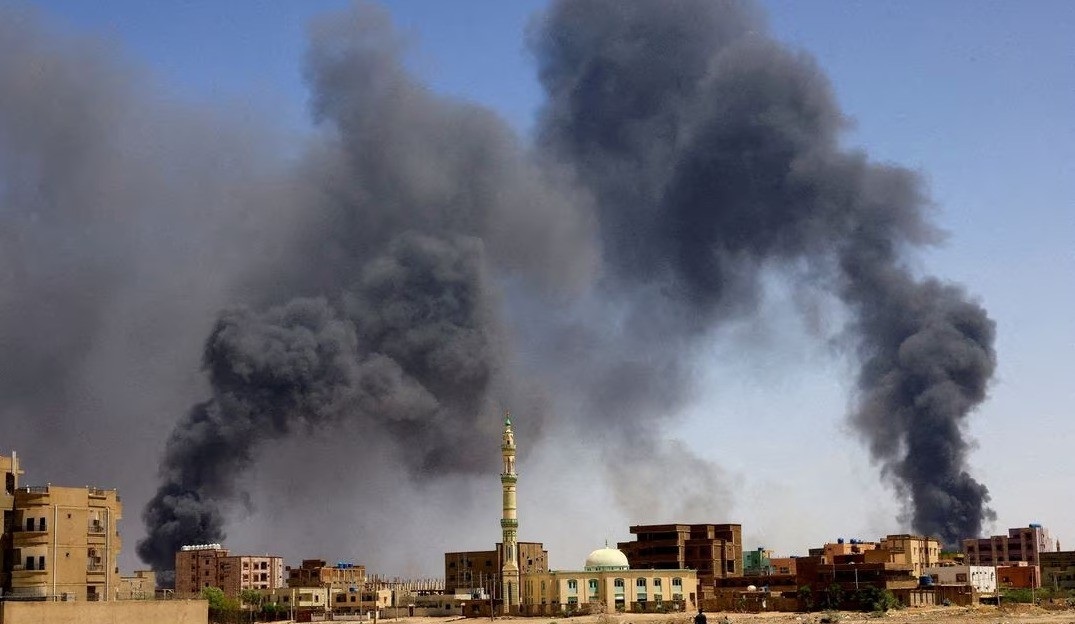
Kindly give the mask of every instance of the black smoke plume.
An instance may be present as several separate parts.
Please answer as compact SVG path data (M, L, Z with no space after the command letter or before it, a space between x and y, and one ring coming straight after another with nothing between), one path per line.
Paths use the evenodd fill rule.
M551 288L586 280L593 262L588 223L566 178L533 163L504 124L486 110L433 96L401 68L399 45L384 14L362 7L314 24L307 70L315 116L325 129L324 141L314 146L297 172L305 217L291 241L287 262L251 280L257 301L273 306L263 314L243 310L223 315L205 347L204 362L213 396L176 425L162 469L162 485L144 513L148 535L137 552L156 569L170 570L175 552L185 543L222 542L225 515L238 497L235 483L262 443L291 434L297 426L321 427L330 422L360 422L362 430L382 432L399 445L398 460L417 478L495 470L496 415L504 404L526 412L526 428L537 435L543 418L542 400L523 396L504 361L507 350L489 267Z
M240 477L268 444L341 423L360 424L394 444L403 471L423 477L494 472L498 412L508 406L522 414L530 441L555 425L602 435L614 496L641 522L658 513L707 521L724 511L725 483L718 467L661 435L667 422L692 401L697 351L723 323L754 314L765 275L778 274L794 287L830 293L846 305L860 370L850 421L910 507L913 528L951 542L977 533L988 511L988 491L968 475L964 421L984 398L994 366L992 321L960 288L910 271L914 249L938 240L925 214L928 199L916 175L840 147L843 119L824 74L809 57L773 41L757 8L747 2L579 0L556 2L534 22L529 38L547 96L530 145L487 109L432 93L404 70L403 47L384 15L364 5L314 23L306 69L316 130L300 148L279 149L269 129L156 96L161 87L101 47L48 34L25 12L0 9L0 415L40 425L14 433L72 478L90 464L105 484L138 475L170 426L159 488L144 511L147 534L137 552L156 569L168 571L181 544L222 541L230 508L245 495ZM697 475L668 505L661 481L632 478L666 469ZM114 461L94 462L96 450L126 436L139 441ZM188 378L200 355L206 381ZM504 310L534 319L523 330Z
M681 353L717 323L754 310L763 272L779 270L795 280L828 288L848 304L862 365L858 380L859 393L850 420L901 494L909 495L914 530L940 537L948 546L977 533L989 515L987 490L967 474L962 422L983 399L994 369L993 322L959 288L913 277L903 264L905 250L936 238L923 214L927 204L916 177L906 170L871 164L863 154L840 148L839 137L845 123L824 75L811 59L773 42L751 5L742 2L593 0L555 3L531 37L548 97L539 126L539 144L557 160L574 163L579 179L594 192L609 279L604 284L638 320L616 337L628 352L645 353L650 366L636 367L633 375L610 375L614 385L601 396L634 398L632 389L662 387L683 391Z

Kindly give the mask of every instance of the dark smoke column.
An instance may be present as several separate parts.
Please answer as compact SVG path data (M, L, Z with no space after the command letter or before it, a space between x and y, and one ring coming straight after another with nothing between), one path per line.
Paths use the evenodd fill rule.
M913 501L912 526L921 533L939 537L947 548L958 547L961 539L981 535L982 521L996 517L985 505L989 500L988 489L970 476L966 469L967 443L962 434L963 422L986 397L987 385L995 370L994 323L980 306L970 301L960 288L931 279L916 280L886 257L887 244L868 236L852 245L842 263L846 278L842 295L855 312L861 368L857 382L859 392L850 420L869 445L871 455L894 480L900 493Z
M968 475L965 421L984 398L995 367L993 321L958 287L912 275L906 267L910 251L938 239L922 208L929 203L917 176L902 168L873 164L864 154L840 148L840 133L846 123L826 78L813 60L774 41L752 3L714 0L566 0L554 3L531 37L547 99L538 128L538 143L552 158L570 163L597 198L608 298L621 302L633 327L616 337L626 353L647 353L632 381L659 379L667 386L686 385L674 367L665 367L726 319L754 314L764 275L777 273L796 288L828 289L847 305L861 367L850 422L866 441L874 460L910 507L913 530L938 537L950 546L979 532L983 520L992 517L987 489ZM629 389L619 389L610 396L629 396Z

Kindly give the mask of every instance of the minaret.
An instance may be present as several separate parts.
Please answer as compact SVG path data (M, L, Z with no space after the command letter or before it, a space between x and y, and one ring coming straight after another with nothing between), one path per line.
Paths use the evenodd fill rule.
M503 496L503 513L501 523L503 538L503 563L501 573L501 583L504 614L517 613L521 603L520 596L520 572L518 562L517 532L518 526L516 500L516 490L517 476L515 466L516 449L510 416L510 412L505 414L505 422L502 445L503 470L501 477Z

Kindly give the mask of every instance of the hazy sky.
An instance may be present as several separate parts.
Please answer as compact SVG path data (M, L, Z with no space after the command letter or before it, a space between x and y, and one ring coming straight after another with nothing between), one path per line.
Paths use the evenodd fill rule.
M998 371L989 397L968 428L979 447L970 455L975 476L989 487L997 516L994 531L1041 521L1067 549L1075 547L1069 441L1075 440L1073 361L1075 357L1075 40L1075 4L1068 2L799 2L764 1L774 37L814 57L832 81L840 104L854 123L845 140L879 160L914 168L926 178L936 207L934 218L949 234L944 245L921 256L921 270L964 284L997 322ZM734 506L713 522L742 522L746 547L766 546L782 554L804 554L807 548L842 536L871 539L903 529L895 519L900 510L844 421L854 370L833 345L816 338L838 328L839 321L820 315L821 332L805 325L778 284L756 320L725 327L711 344L711 361L679 436L734 477ZM125 56L148 69L175 96L195 103L226 104L300 136L309 128L301 70L307 20L347 2L310 1L136 2L33 1L65 32L113 40ZM411 41L411 70L437 91L488 106L523 134L529 131L542 96L524 39L528 21L545 3L533 0L382 2ZM585 534L559 539L526 524L527 510L547 503L557 488L534 483L548 468L536 454L520 482L521 539L545 541L555 567L572 567L603 541L628 539L626 524L647 521L589 509ZM127 534L140 532L138 514L144 502L125 497ZM439 552L413 565L418 571L439 572ZM273 549L249 535L234 543L257 550ZM496 502L489 510L489 540L497 539ZM46 476L47 467L32 465L33 475Z

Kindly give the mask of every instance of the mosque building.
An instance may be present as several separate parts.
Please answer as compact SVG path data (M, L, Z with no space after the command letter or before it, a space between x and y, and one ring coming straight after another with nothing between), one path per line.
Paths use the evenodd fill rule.
M698 604L698 578L696 569L630 569L627 556L620 550L606 546L590 553L581 571L548 570L548 552L537 542L518 542L516 447L510 413L505 418L501 449L503 469L500 475L502 494L501 540L494 551L445 552L445 591L455 593L469 592L474 596L490 595L498 604L502 614L551 615L590 612L637 612L694 611Z
M607 547L590 552L581 571L567 571L557 570L526 576L523 589L523 613L530 615L551 615L580 612L637 612L692 611L697 609L697 571L685 569L630 569L626 555L621 550Z

